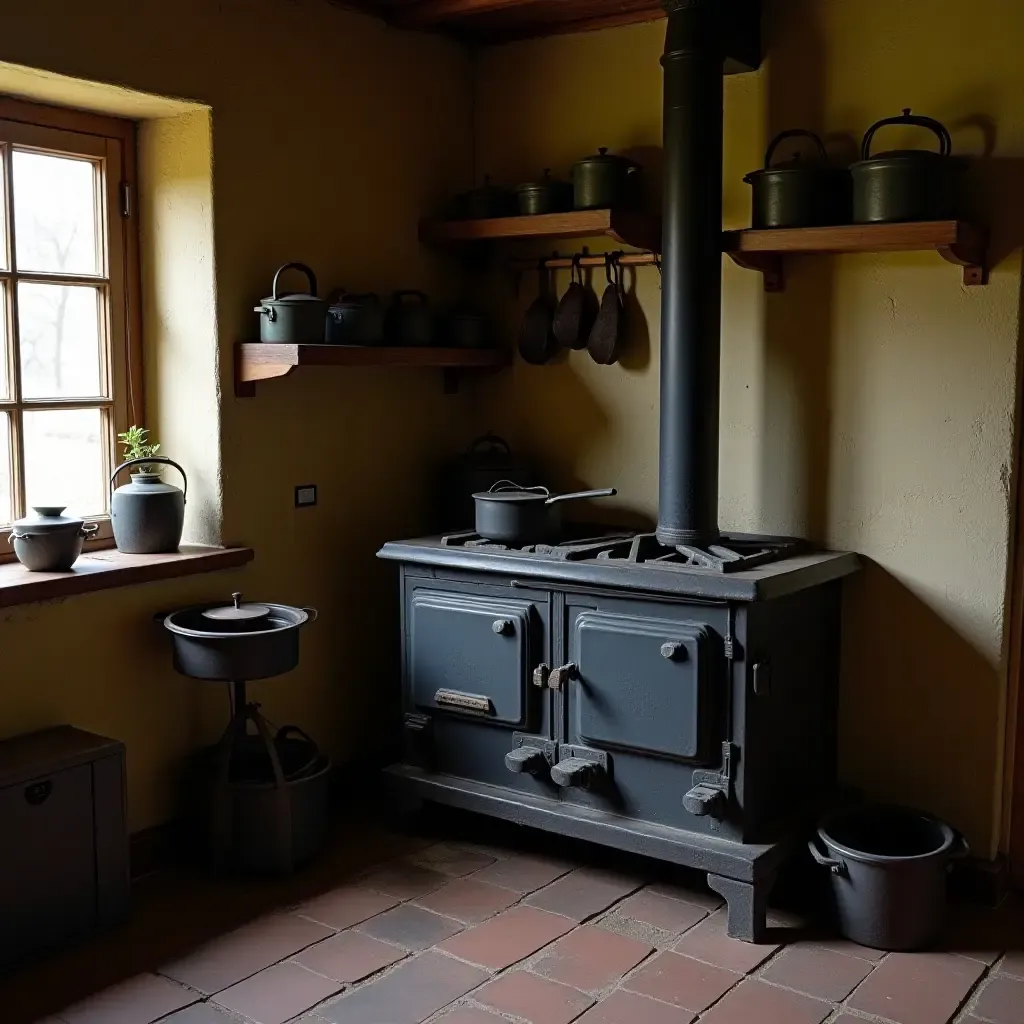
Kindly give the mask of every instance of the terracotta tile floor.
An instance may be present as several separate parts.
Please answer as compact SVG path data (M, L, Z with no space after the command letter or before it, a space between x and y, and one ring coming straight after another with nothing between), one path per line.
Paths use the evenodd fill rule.
M1 1024L326 1024L692 1024L851 1024L868 1021L892 1024L1024 1024L1024 900L993 910L954 906L946 933L933 952L884 955L802 927L793 914L772 914L772 940L754 948L726 937L721 902L694 877L656 864L519 830L497 832L489 823L446 816L409 832L350 822L322 859L290 880L273 881L215 877L178 868L139 883L131 922L82 944L35 960L0 978ZM488 835L487 846L466 839L474 833Z

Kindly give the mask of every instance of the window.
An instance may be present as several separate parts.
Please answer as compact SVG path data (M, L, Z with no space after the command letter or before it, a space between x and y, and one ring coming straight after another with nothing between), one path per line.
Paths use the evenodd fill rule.
M129 207L133 191L135 129L132 122L0 99L0 532L37 505L60 506L101 522L99 537L109 538L109 476L117 461L116 434L142 419L136 226Z

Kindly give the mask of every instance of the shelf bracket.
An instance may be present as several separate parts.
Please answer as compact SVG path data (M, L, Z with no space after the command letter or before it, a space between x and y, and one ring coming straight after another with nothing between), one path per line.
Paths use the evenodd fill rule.
M782 258L774 254L730 251L728 255L738 266L759 272L763 275L763 284L765 292L780 292L785 290L785 278Z
M234 395L239 398L254 398L256 392L255 385L257 381L266 380L288 376L297 368L294 364L284 363L265 363L246 360L245 351L241 344L236 344L234 362Z
M987 234L982 229L977 229L968 236L951 245L937 247L938 254L946 261L963 268L963 284L968 287L988 284L988 268L986 264Z

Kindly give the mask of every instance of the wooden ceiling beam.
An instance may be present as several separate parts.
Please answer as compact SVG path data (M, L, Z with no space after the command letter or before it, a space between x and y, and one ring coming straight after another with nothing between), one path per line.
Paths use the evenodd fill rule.
M393 12L389 17L389 21L397 26L407 28L425 28L444 22L486 14L508 9L531 6L539 2L550 2L550 0L419 0L419 2L411 4Z

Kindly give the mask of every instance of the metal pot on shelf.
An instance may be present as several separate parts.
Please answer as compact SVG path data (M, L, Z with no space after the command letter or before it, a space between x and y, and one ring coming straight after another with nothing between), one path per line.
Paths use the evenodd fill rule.
M382 344L384 337L384 311L376 293L352 294L339 293L330 303L327 314L326 327L326 343L333 344L372 346Z
M880 120L869 128L862 141L861 160L850 167L853 184L853 219L855 223L882 223L952 219L956 216L958 177L966 168L966 162L951 155L952 143L946 127L933 118L911 114L910 108L904 108L902 115ZM939 152L920 149L893 150L871 156L871 144L878 129L890 125L914 125L929 129L939 140Z
M281 266L275 273L272 285L272 295L261 300L260 304L254 307L254 311L260 314L260 341L270 343L323 343L325 339L328 302L317 297L317 281L314 272L305 264L294 262ZM279 290L280 276L288 269L300 270L307 277L309 292L281 294Z
M571 210L573 205L573 187L571 183L551 178L551 170L545 167L542 179L521 184L515 188L519 214L525 216L546 214Z
M34 515L25 517L14 522L8 540L13 545L16 557L29 571L56 572L70 571L74 563L81 554L85 540L92 536L99 529L96 523L86 525L83 519L72 516L63 516L64 506L33 506Z
M641 166L626 157L608 153L606 147L600 147L598 153L584 158L572 166L573 205L576 210L618 208L635 205L635 184Z
M429 346L434 342L436 324L434 313L430 306L428 296L419 290L405 289L394 292L384 319L384 332L389 345L408 346Z
M178 551L182 535L187 489L187 477L183 468L171 459L163 456L150 456L126 461L115 469L110 477L111 499L111 519L116 547L122 552L136 554L166 553ZM161 472L145 471L157 463L170 465L177 469L183 478L184 490L163 481ZM113 490L115 482L122 470L137 465L145 467L143 471L131 474L130 482Z
M803 129L791 129L779 133L771 140L766 153L764 167L745 176L744 181L752 186L752 227L756 229L790 228L848 223L850 217L851 195L850 171L829 166L827 153L819 135ZM772 161L780 144L794 138L805 138L814 141L815 155L811 160L803 160L799 153L787 161L773 165Z

